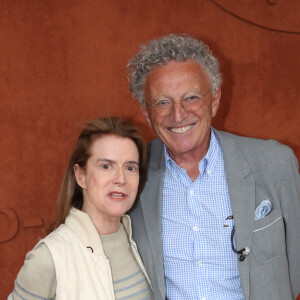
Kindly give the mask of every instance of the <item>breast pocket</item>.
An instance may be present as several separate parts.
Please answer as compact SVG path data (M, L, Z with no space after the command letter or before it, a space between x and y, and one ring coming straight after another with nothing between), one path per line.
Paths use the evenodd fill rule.
M285 255L285 231L284 224L282 216L280 209L274 209L269 215L259 220L255 221L253 235L253 240L252 249L254 257L258 264L266 264L275 258L281 255Z

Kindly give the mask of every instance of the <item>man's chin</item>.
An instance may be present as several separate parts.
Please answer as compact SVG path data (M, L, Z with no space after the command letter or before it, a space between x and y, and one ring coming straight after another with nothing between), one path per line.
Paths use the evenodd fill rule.
M195 147L192 145L184 145L181 143L175 145L173 144L166 145L168 152L172 158L177 156L181 156L188 153L192 152Z

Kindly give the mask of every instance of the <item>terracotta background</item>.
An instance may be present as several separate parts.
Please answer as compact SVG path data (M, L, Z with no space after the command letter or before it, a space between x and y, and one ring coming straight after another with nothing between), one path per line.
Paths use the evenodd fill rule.
M214 122L215 128L247 136L276 139L290 146L300 160L300 104L299 100L300 88L299 80L300 12L299 1L279 0L218 1L206 0L110 0L0 0L0 154L1 162L0 191L0 298L4 300L13 287L13 282L23 262L26 252L34 246L42 234L42 226L49 223L53 217L56 198L67 161L83 121L106 115L117 115L129 118L142 127L148 140L155 136L146 125L139 110L138 103L132 100L127 86L126 67L127 60L137 51L139 44L168 33L187 33L205 40L219 59L224 79L221 108Z

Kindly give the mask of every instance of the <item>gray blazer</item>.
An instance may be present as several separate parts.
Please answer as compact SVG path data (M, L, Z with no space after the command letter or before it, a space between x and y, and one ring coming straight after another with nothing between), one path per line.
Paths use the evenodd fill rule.
M227 180L236 231L237 248L250 247L251 251L244 261L238 261L241 284L245 300L286 300L295 299L300 292L300 180L298 163L291 149L275 141L270 140L266 141L262 140L242 137L214 130L223 150ZM133 238L137 242L139 251L151 280L156 300L165 299L164 271L163 266L161 225L162 191L164 176L165 162L162 142L157 139L149 144L149 161L147 182L138 202L131 214L133 229ZM273 208L269 215L259 220L254 221L255 209L264 199L268 199L272 202Z

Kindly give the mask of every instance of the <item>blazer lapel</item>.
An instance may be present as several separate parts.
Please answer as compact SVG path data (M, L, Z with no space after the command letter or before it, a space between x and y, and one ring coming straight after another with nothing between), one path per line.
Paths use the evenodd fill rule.
M249 167L241 150L234 140L233 136L221 132L215 131L216 135L220 141L223 153L229 192L234 219L234 223L236 232L236 237L237 249L239 250L245 247L249 247L251 250L254 224L255 200L255 182L251 175L251 170ZM250 261L249 256L243 261L238 260L240 278L245 300L249 300L249 265Z

